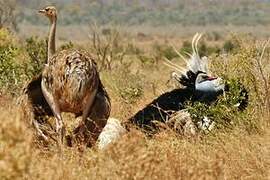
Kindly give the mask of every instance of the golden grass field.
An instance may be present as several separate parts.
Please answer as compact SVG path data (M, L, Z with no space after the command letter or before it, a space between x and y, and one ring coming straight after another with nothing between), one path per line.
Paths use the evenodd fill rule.
M242 127L237 127L229 132L218 132L214 135L192 137L192 138L181 137L169 130L163 132L152 139L147 139L139 132L134 131L130 133L104 151L99 151L96 149L86 149L83 153L78 152L77 148L65 148L63 154L59 154L56 147L52 147L48 149L37 146L33 141L32 131L23 122L18 109L13 103L7 102L2 102L1 111L1 130L0 139L1 144L0 155L1 159L0 164L0 175L1 179L162 179L269 179L270 155L270 136L269 125L264 121L269 121L269 117L261 117L260 132L256 132L249 133Z
M43 146L37 141L28 116L18 104L18 96L11 96L7 89L0 96L0 179L257 179L270 179L270 122L269 109L270 95L269 91L270 83L270 68L269 64L270 50L268 45L264 53L262 51L266 41L253 39L239 34L234 34L238 39L240 46L238 50L226 56L214 55L210 57L211 69L214 75L225 75L238 78L249 89L250 100L249 105L243 116L233 116L237 123L228 129L220 129L209 134L199 134L193 137L182 136L167 128L152 138L148 138L138 130L132 130L117 142L102 151L96 148L86 149L82 152L76 147L71 148L65 147L61 154L55 145ZM162 64L162 57L158 56L152 48L158 41L152 40L136 40L132 44L143 51L145 57L155 59L161 58L156 62L151 63L139 61L138 55L130 54L124 57L123 62L116 62L111 70L101 70L101 77L112 101L112 109L111 116L124 120L142 108L157 96L173 88L172 82L168 82L172 70ZM143 94L138 97L125 91L125 87L142 88ZM73 116L65 114L64 118L69 128L73 127L76 122ZM169 39L159 37L158 43L164 45ZM79 45L91 51L90 44ZM28 59L24 55L20 55L21 61ZM177 58L172 61L183 65ZM123 39L123 43L127 44L129 39ZM147 41L147 47L143 47L144 41ZM178 43L179 38L173 42Z

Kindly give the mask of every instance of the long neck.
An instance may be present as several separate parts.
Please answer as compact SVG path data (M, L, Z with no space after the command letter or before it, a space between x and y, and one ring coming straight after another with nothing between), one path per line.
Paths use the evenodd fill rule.
M51 25L49 34L48 45L48 57L47 62L55 53L56 49L55 46L56 48L55 42L56 28L57 18L56 18L51 21Z

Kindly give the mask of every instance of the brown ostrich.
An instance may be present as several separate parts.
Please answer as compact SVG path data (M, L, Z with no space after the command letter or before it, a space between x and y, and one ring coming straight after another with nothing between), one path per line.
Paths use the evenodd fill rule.
M68 112L73 113L77 116L82 116L82 120L78 128L74 131L77 137L83 137L85 142L90 145L95 141L105 125L110 114L111 105L110 104L110 99L106 91L101 82L95 61L85 52L80 50L64 50L56 53L55 48L55 41L57 18L57 12L56 8L52 6L48 6L38 12L44 15L49 19L51 24L48 42L48 58L41 75L31 81L24 90L28 98L30 106L33 108L34 114L34 119L33 123L39 134L44 140L48 140L46 133L41 130L40 125L43 121L38 117L46 115L49 116L54 116L56 121L56 132L58 136L57 144L62 144L65 131L63 119L61 115L62 112Z

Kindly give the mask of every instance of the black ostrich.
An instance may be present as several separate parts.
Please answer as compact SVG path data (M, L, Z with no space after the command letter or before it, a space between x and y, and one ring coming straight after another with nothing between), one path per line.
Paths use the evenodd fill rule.
M198 42L201 37L201 34L196 34L193 39L192 44L192 48L193 52L188 61L179 53L179 56L184 59L187 64L187 69L185 70L167 60L167 65L177 70L180 74L174 72L172 75L179 83L183 87L172 90L161 95L155 99L141 110L121 124L119 120L112 118L109 119L107 124L103 130L99 137L99 143L98 145L100 149L106 148L110 143L117 140L122 135L132 127L136 127L151 136L154 133L158 132L158 127L155 122L157 121L163 123L170 119L171 115L176 112L185 108L187 102L193 103L200 102L205 103L210 105L212 103L217 102L217 97L222 94L226 94L227 91L230 91L230 85L225 84L224 79L211 77L208 73L208 62L206 57L200 57L198 51ZM244 87L240 84L241 91L239 95L240 97L237 106L239 110L244 110L248 104L248 93ZM203 128L206 124L202 124Z
M190 76L186 77L182 76L179 83L183 83L187 78L191 78L195 77L195 79L201 78L203 79L200 83L205 83L206 89L200 89L196 88L195 84L190 84L183 88L179 88L163 94L158 97L133 116L128 119L127 124L133 124L137 125L141 128L145 128L147 130L155 129L155 124L152 122L157 121L162 122L166 122L173 113L180 110L185 108L186 102L194 102L198 101L206 103L210 103L216 99L218 95L222 94L225 89L223 84L219 84L218 86L213 86L210 84L216 84L220 82L217 79L211 78L204 72L193 73L192 71L189 71ZM191 82L191 79L188 81Z
M147 132L154 132L157 128L154 122L156 121L161 122L166 122L174 112L184 109L187 102L193 103L198 101L204 103L209 104L215 101L219 95L224 93L229 90L229 86L220 78L212 77L208 74L208 64L207 57L200 57L198 51L197 44L202 35L196 34L193 39L192 44L193 53L188 61L183 57L179 54L187 63L187 70L185 71L181 70L182 68L176 66L168 61L168 65L180 71L180 75L174 72L172 75L184 88L179 88L163 94L158 97L146 106L141 110L124 122L124 126L128 129L130 125L134 124L141 128ZM248 97L248 93L244 87L239 95L244 96L244 99L242 99L238 106L240 110L244 110L247 105Z

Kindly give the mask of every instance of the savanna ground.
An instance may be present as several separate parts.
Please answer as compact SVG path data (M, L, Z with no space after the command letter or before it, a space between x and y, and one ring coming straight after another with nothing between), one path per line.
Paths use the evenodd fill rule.
M249 105L245 112L225 115L234 122L231 126L222 128L207 134L199 134L193 137L188 137L178 134L171 129L166 128L152 138L148 138L138 130L133 130L118 141L102 151L96 148L86 149L82 152L76 147L70 148L65 147L61 155L54 144L45 147L37 140L27 112L27 107L20 106L22 90L29 80L40 72L46 58L46 48L45 35L48 29L41 26L22 25L19 33L12 33L4 28L0 29L0 147L0 179L270 179L270 67L269 63L270 55L269 30L268 26L244 27L220 26L187 26L182 28L178 26L158 27L138 26L124 28L116 26L89 27L84 25L79 31L78 26L58 27L58 49L75 48L83 49L89 52L95 57L98 64L102 80L111 97L112 105L111 116L122 120L126 119L142 108L157 96L177 86L170 77L172 70L163 63L165 58L179 65L185 65L175 52L172 45L180 52L190 51L190 42L195 31L206 32L200 44L200 54L209 56L212 74L218 76L239 79L249 91ZM64 119L70 132L79 120L75 119L72 115L65 114ZM217 112L217 118L224 118L223 114L228 112L225 107ZM34 34L39 37L30 37ZM105 51L107 45L109 50Z

